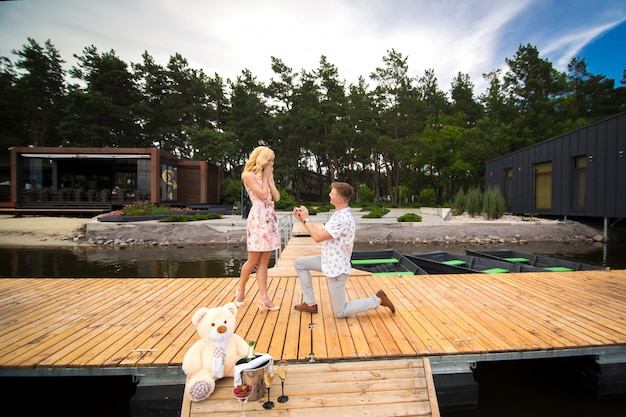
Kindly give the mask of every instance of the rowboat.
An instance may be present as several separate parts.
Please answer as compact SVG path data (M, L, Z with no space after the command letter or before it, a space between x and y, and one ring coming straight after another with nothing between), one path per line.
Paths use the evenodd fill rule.
M429 274L489 273L490 274L514 272L538 272L542 270L538 268L523 264L519 264L476 256L459 254L443 251L436 251L434 252L406 255L405 256Z
M602 270L607 268L601 266L571 261L553 257L505 249L499 249L495 250L466 250L466 254L483 258L503 261L511 263L534 266L543 270L557 272L592 270Z
M353 268L369 272L376 276L383 276L387 275L394 276L398 276L405 275L410 276L418 274L425 274L427 273L405 256L393 249L387 249L383 250L361 251L353 251L351 261Z

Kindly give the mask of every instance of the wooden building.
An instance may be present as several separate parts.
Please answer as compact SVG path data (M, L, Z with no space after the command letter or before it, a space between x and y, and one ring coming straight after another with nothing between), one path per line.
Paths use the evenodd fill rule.
M4 192L0 199L0 207L17 209L38 208L60 209L67 208L93 208L112 209L138 201L146 201L156 204L184 205L189 204L220 204L220 168L207 162L180 159L169 153L155 148L85 148L15 147L10 149L9 174L10 180L3 186Z
M626 217L626 112L614 116L487 162L486 167L486 187L498 187L505 197L507 211L514 214L522 214L570 217L589 217L604 218L605 224Z

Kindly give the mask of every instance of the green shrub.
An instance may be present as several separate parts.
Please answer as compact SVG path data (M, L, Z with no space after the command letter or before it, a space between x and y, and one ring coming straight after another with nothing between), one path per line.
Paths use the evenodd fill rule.
M490 187L485 193L483 200L483 211L488 219L497 219L503 216L505 209L505 201L503 196L500 191L498 187Z
M420 191L418 198L418 200L421 206L425 207L429 207L434 206L436 202L435 195L435 191L431 188L425 188Z
M482 193L480 189L476 187L471 187L468 192L465 199L465 206L466 210L471 217L481 214L483 206L483 198Z
M466 210L466 196L462 188L456 194L452 205L453 215L462 215Z
M387 214L390 210L384 207L374 206L368 214L362 216L362 218L380 218Z
M274 204L276 209L291 210L296 206L296 201L294 197L291 192L281 187L277 187L279 191L280 195L280 200Z
M361 205L374 202L374 191L364 184L360 184L358 188L357 194L358 198L358 201Z
M401 201L406 200L410 197L412 193L410 188L404 185L399 185L399 199L400 197Z
M160 222L185 222L206 220L219 219L223 217L216 213L203 213L205 214L181 215L175 215L169 216L163 219L157 220Z
M397 218L398 223L399 222L420 222L422 221L422 217L415 213L407 213Z
M166 214L172 210L171 206L161 205L155 205L151 203L147 202L138 202L131 205L125 206L121 211L121 215L126 216L138 216L161 215Z
M241 201L241 197L243 182L238 178L231 178L224 178L221 183L221 189L220 191L222 204L228 205L233 204Z

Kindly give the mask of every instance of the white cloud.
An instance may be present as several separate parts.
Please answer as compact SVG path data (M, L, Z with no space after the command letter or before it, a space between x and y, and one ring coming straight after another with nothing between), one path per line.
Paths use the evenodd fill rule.
M128 63L141 61L141 54L146 50L160 65L166 65L171 55L179 52L193 68L202 69L205 73L233 79L247 68L261 81L267 82L273 74L270 67L272 56L280 58L295 71L316 69L322 54L338 68L340 78L355 84L359 75L368 79L370 73L383 64L382 59L392 47L408 59L410 75L418 78L428 69L434 69L441 89L447 92L457 72L469 73L479 95L486 87L481 74L503 67L505 58L512 57L520 44L532 43L562 70L573 54L625 16L624 9L611 2L611 16L600 5L594 19L577 3L555 15L554 1L518 0L511 2L496 0L457 1L453 0L319 0L315 1L263 0L179 0L174 2L162 0L54 0L30 0L17 2L0 2L0 55L10 56L10 49L21 49L29 36L41 44L49 38L69 65L74 63L73 54L80 54L85 47L93 44L101 52L114 49L119 57ZM564 17L562 25L555 22L568 13L577 13L576 25Z
M554 40L549 41L544 47L540 49L543 54L547 56L553 56L552 62L558 70L565 71L572 57L577 56L584 47L608 31L626 21L626 17L619 20L588 27L581 31L573 31L562 36Z

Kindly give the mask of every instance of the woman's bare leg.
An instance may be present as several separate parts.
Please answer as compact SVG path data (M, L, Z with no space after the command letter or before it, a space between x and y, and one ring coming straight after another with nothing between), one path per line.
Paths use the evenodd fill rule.
M271 257L271 252L262 252L257 266L256 277L258 283L259 293L259 298L260 302L270 309L277 307L272 302L267 293L267 287L268 271L269 261Z
M243 265L241 269L239 283L238 287L236 291L236 296L235 301L241 305L243 302L247 283L250 276L259 262L260 259L263 252L248 252L248 257L246 261Z

